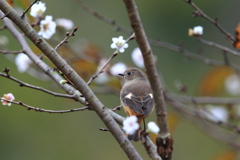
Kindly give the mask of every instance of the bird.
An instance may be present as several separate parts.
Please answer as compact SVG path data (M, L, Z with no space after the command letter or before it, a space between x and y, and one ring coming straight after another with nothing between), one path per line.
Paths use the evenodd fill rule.
M119 73L118 75L123 77L124 79L124 84L120 92L120 100L125 112L128 116L136 116L138 120L137 121L139 125L139 129L134 132L134 134L130 135L125 135L127 136L129 140L139 141L141 132L141 128L142 120L144 123L144 132L146 128L144 119L148 117L152 112L154 109L154 102L152 90L149 82L145 74L140 69L134 68L129 68L123 73Z

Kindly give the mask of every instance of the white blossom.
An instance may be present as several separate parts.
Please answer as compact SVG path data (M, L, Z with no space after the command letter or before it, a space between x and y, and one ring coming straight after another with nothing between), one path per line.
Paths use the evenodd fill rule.
M110 68L110 73L113 75L118 75L120 73L124 73L124 72L127 68L127 67L123 62L119 62L115 64Z
M134 116L127 117L123 122L123 129L127 134L131 135L135 133L135 131L139 129L139 124L137 122L137 118L134 114Z
M40 0L40 2L34 4L31 8L30 15L34 17L39 17L43 15L43 14L46 10L46 7L44 2L43 4Z
M19 53L16 57L15 59L15 63L17 66L19 72L22 73L26 71L29 67L32 62L27 55L23 53Z
M225 87L229 94L236 96L240 95L240 77L238 75L234 74L233 74L229 76L225 79Z
M206 112L206 117L210 120L216 122L220 121L225 122L227 121L228 117L228 113L226 109L226 108L218 106L212 106L209 108L209 112L210 113Z
M16 99L15 98L12 93L7 93L9 94L4 94L4 96L2 98L6 100L12 101ZM2 105L6 105L11 106L11 103L10 103L6 101L2 100L1 99Z
M134 49L131 55L132 57L132 59L136 66L140 68L144 68L144 62L141 50L137 47L137 48Z
M203 33L203 27L201 26L196 26L192 29L189 29L188 35L190 36L195 35L202 35Z
M119 52L123 53L125 50L125 48L128 48L128 44L124 42L126 42L127 41L123 39L123 36L119 36L119 38L112 38L113 43L109 46L113 49L119 49Z
M161 130L160 129L156 124L156 123L151 121L151 122L148 123L148 127L149 131L154 133L157 134L159 134L157 133Z
M40 35L45 39L50 39L52 35L56 32L56 24L53 20L52 22L52 16L46 16L44 21L43 19L40 23L40 31L37 33Z
M193 29L193 33L196 35L202 35L203 33L203 27L201 26L195 26Z
M73 28L74 24L72 21L73 20L63 18L60 18L56 19L56 21L57 26L58 26L62 27L67 30L71 30Z

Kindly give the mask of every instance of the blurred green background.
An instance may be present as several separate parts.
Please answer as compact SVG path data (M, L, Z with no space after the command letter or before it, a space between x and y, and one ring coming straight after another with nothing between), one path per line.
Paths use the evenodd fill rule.
M87 111L63 114L55 114L41 113L27 110L23 107L16 105L9 106L0 106L0 159L3 160L73 160L77 159L98 160L109 160L113 159L117 160L128 159L109 132L102 132L97 129L105 126L93 111ZM222 60L222 51L199 43L196 38L188 36L188 29L201 24L204 28L203 38L233 48L225 37L218 29L203 18L193 18L192 15L193 8L182 0L150 0L146 1L140 0L136 1L145 30L148 37L154 39L159 39L176 45L180 42L184 43L186 49L197 54L200 48L206 57ZM52 15L54 19L59 18L67 18L72 20L79 29L74 37L70 38L69 45L81 43L86 41L96 46L103 57L110 57L114 50L109 47L112 42L111 38L123 35L126 40L129 36L115 31L113 27L83 11L77 2L73 0L67 1L52 0L42 2L46 3L47 9L44 15ZM175 115L177 118L175 126L172 132L174 140L174 150L173 155L174 159L185 160L207 160L216 159L215 157L230 150L228 146L215 140L196 127L196 125L183 117ZM206 73L213 68L195 60L189 60L182 54L163 48L152 46L153 52L157 59L157 67L161 72L170 92L177 93L177 90L174 84L174 80L180 80L183 84L187 84L189 94L194 96L199 95L198 90L201 81ZM55 97L38 91L18 86L18 84L0 76L0 95L7 93L13 93L17 101L21 101L32 106L47 109L58 110L82 107L82 105L74 101ZM194 2L208 15L213 18L218 17L221 25L229 32L234 35L239 20L240 10L239 11L240 1L236 0L226 1L213 0L209 1L195 0ZM85 0L86 3L97 12L117 21L118 24L131 30L123 1L93 0ZM25 82L59 92L65 93L52 82L45 82L34 78L25 73L19 74L14 63L6 59L5 55L0 54L0 70L8 66L11 70L11 75ZM137 45L135 41L131 41L127 50L123 53L118 55L112 62L112 64L122 61L126 63L130 66L134 66L131 57L131 52ZM120 104L118 95L98 94L98 98L109 108L114 108ZM6 35L9 39L8 49L13 50L17 50L21 49L9 32L4 30L0 32L0 35ZM133 143L144 159L150 159L141 143ZM59 41L65 37L64 33L54 35L53 38ZM230 55L230 62L237 63L239 59ZM156 120L154 112L146 121ZM168 106L169 112L177 114L172 107ZM117 111L120 115L125 116L125 112L121 111ZM20 1L15 1L17 7Z

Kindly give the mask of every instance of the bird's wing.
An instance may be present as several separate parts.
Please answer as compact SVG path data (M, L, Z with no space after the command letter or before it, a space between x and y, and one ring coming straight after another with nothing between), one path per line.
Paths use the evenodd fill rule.
M153 99L152 94L146 94L142 96L132 93L122 93L121 96L122 101L124 104L124 106L128 106L129 107L136 112L142 115L147 116L150 114L153 108L154 103Z

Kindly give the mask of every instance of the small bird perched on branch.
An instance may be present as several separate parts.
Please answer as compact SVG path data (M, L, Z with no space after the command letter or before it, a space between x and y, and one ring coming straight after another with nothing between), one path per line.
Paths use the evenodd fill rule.
M152 112L154 108L154 101L152 92L150 84L146 76L140 69L134 68L129 68L122 74L117 74L124 77L125 82L121 90L120 95L120 99L123 106L124 110L128 116L132 116L134 115L137 117L138 121L140 127L139 128L135 133L131 135L127 135L128 139L131 140L138 141L140 138L141 128L141 124L143 120L144 122L144 131L146 128L144 119L148 117Z

